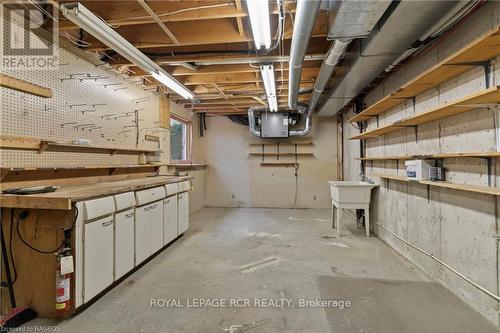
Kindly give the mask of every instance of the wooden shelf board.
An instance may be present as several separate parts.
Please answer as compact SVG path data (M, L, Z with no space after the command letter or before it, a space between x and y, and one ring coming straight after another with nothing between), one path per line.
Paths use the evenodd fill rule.
M59 167L61 166L53 167L0 167L1 171L13 172L36 171L47 171L70 170L79 170L102 169L120 169L153 168L157 168L160 166L149 164L142 165L104 165L82 166L75 166Z
M431 181L427 180L417 181L408 180L407 178L403 176L382 174L371 174L371 176L387 179L400 181L407 182L411 182L437 187L447 188L452 189L469 192L485 194L494 195L500 195L500 188L484 186L463 184L456 184L448 182L440 181Z
M303 141L305 142L274 142L256 143L251 143L248 145L253 146L263 146L261 145L268 146L274 146L278 145L282 146L289 145L287 146L300 145L313 145L313 142L309 142Z
M374 137L380 136L406 128L415 126L455 115L473 110L478 108L485 104L491 104L500 103L500 86L495 86L478 92L477 92L468 96L434 108L424 112L415 115L406 119L365 132L350 138L351 139L358 139L362 140Z
M252 152L248 154L251 156L281 156L285 157L290 156L296 156L294 155L301 156L314 156L314 154L312 153L307 152L289 153L276 153L268 152L262 153Z
M92 151L100 153L121 154L151 154L156 150L119 147L92 145L80 145L68 143L62 143L44 139L27 137L3 136L0 137L0 148L5 149L36 150L40 153L47 151L60 151L71 152Z
M484 186L473 185L461 184L455 184L447 182L429 181L420 181L419 183L433 186L453 189L470 192L485 194L496 195L500 195L500 188Z
M408 177L396 175L380 174L375 173L369 175L372 176L387 179L395 180L407 182L411 181L406 178Z
M453 158L459 158L476 157L481 158L496 157L500 157L500 152L462 152L460 153L449 153L435 154L413 155L389 156L372 157L354 158L356 160L361 160L374 161L381 160L379 161L388 160L400 160L423 159L430 159Z
M82 145L62 143L53 142L49 142L47 150L56 150L59 148L65 151L71 150L69 151L92 150L106 152L113 154L114 153L135 154L139 153L144 154L149 154L155 152L155 150L143 149L132 148L118 147L107 146L89 145Z
M478 38L473 42L419 75L407 83L391 94L383 98L352 118L350 122L358 122L370 119L372 117L380 114L402 103L406 100L426 91L471 69L477 65L475 63L490 60L500 55L500 27L497 27Z
M260 166L263 167L294 167L298 166L298 163L260 163Z

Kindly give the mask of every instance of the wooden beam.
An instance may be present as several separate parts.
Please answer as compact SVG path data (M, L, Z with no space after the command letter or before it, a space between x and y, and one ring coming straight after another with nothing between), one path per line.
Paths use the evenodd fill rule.
M197 21L196 24L187 24L184 22L171 22L168 29L176 36L179 41L179 45L201 45L246 42L253 40L249 37L240 35L237 28L235 28L230 19L220 19L216 20L205 20ZM146 24L134 26L122 26L114 30L131 43L138 48L158 48L176 45L171 43L162 42L162 36L164 32L158 28L156 24ZM327 15L319 13L316 20L312 33L312 37L326 37L327 31ZM92 44L88 49L93 50L106 50L110 48L92 36L86 41ZM285 28L285 39L291 39L293 27L289 19ZM273 25L278 24L275 21Z
M160 27L169 37L176 45L180 45L179 41L175 36L166 26L160 19L157 15L149 6L144 0L137 0L138 2L144 9L153 19Z
M192 0L194 1L154 1L149 4L152 9L157 13L162 22L178 22L234 18L242 18L247 17L247 11L237 8L236 4L229 2ZM98 14L109 24L113 26L118 26L141 25L155 23L151 17L142 15L142 8L135 3L128 1L92 1L82 0L81 2L91 11ZM68 20L60 20L58 29L62 31L74 30L79 28ZM294 13L296 9L294 5L289 5L287 11ZM277 7L272 10L272 14L278 14ZM69 2L74 2L74 0L64 0L60 3Z
M244 36L244 31L242 19L241 17L236 17L237 26L240 36ZM240 11L242 10L241 0L235 0L235 5L237 10Z
M47 98L52 98L53 96L52 89L38 85L27 81L10 76L6 74L0 73L0 87L4 87L37 96Z

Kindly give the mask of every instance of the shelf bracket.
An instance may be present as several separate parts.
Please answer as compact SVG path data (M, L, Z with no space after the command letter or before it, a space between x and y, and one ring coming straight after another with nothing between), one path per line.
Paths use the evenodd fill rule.
M459 63L445 64L445 66L482 66L484 70L485 84L486 89L490 88L491 86L491 76L493 68L493 64L491 58L490 60L473 62L463 62Z
M366 116L374 118L376 118L377 127L379 127L379 115L366 115Z
M49 143L45 141L41 141L40 144L38 151L38 154L40 154L44 152L49 146Z

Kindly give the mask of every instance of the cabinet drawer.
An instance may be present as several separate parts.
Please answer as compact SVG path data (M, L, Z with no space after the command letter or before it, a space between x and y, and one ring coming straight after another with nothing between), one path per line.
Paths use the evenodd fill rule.
M136 203L134 192L125 192L127 193L123 193L115 195L114 194L114 198L116 206L116 210L119 211L132 207L134 207Z
M183 192L191 190L190 189L190 181L185 181L178 183L179 188L179 192Z
M171 184L167 184L165 185L166 193L167 196L170 196L178 193L179 191L178 183L173 183Z
M84 220L92 220L104 216L112 214L115 210L115 203L113 197L109 196L110 197L106 197L92 200L88 200L83 202L83 216Z
M164 185L160 187L158 187L150 189L138 191L135 192L136 198L136 202L138 206L144 205L151 202L157 201L162 199L166 197Z

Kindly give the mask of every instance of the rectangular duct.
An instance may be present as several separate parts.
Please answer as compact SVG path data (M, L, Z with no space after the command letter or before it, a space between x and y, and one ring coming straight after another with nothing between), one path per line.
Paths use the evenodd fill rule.
M368 36L378 21L389 5L391 1L356 0L358 1L331 1L328 13L329 31L327 37L330 40L349 40L357 38L364 38Z

